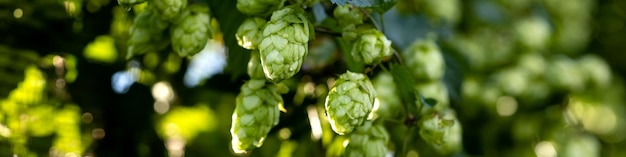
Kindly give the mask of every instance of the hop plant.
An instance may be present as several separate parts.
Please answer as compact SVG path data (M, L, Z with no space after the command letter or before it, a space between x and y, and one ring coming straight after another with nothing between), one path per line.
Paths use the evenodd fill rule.
M386 130L383 125L373 125L371 121L367 121L363 126L357 128L354 132L349 135L349 142L345 149L344 156L349 157L361 157L365 156L372 157L381 157L386 155L387 149L387 145L389 141L389 134Z
M230 131L232 138L232 149L237 153L242 153L253 148L262 146L263 143L267 135L271 129L279 123L279 107L283 102L282 98L279 94L279 88L272 85L266 85L265 79L254 79L246 82L241 88L241 92L236 99L236 107L232 117L232 123Z
M445 64L443 56L441 52L435 42L431 40L417 40L406 49L405 53L406 56L405 61L408 67L413 70L415 77L422 80L428 80L432 81L441 79L443 77L445 70Z
M461 147L462 135L460 123L456 118L452 110L447 110L439 113L435 112L430 112L425 114L419 123L420 127L419 135L423 138L425 142L435 149L439 154L444 155L448 155L459 151Z
M251 79L265 79L262 66L260 60L259 53L257 50L253 50L251 53L250 59L247 66L247 72Z
M163 35L163 31L167 28L167 22L163 21L156 17L152 9L148 8L135 17L134 22L129 31L130 36L128 40L128 51L127 58L137 55L160 50L168 46L169 40Z
M262 39L259 46L259 50L264 72L267 79L273 82L278 82L291 77L297 73L300 69L304 59L308 52L308 47L310 23L304 14L304 9L294 6L290 6L274 12L273 13L270 20L266 25L262 33Z
M276 10L277 10L283 7L285 0L237 0L237 2L236 6L239 11L245 14L255 16L260 16L258 15L264 16L269 14Z
M180 13L184 10L183 9L187 6L187 0L152 0L150 4L153 4L155 11L159 14L162 19L166 20L170 20L174 18Z
M262 18L256 17L253 17L245 19L242 24L239 27L235 35L236 38L239 46L240 46L247 49L252 50L256 49L260 41L261 31L262 33L265 23L266 25L266 20Z
M366 64L374 64L381 61L385 57L392 55L391 46L391 41L386 38L384 34L379 31L375 29L369 29L360 32L360 36L357 39L352 49L351 54L354 60L359 62L363 62Z
M372 110L376 93L372 84L367 76L363 74L348 71L341 75L327 95L325 105L326 114L333 131L340 135L343 135L352 132L357 127L363 124Z
M171 29L171 38L172 46L173 50L181 56L191 56L201 51L204 47L208 41L208 40L212 38L214 31L211 24L211 19L209 7L207 5L199 4L193 4L188 7L180 14L179 18L175 20Z

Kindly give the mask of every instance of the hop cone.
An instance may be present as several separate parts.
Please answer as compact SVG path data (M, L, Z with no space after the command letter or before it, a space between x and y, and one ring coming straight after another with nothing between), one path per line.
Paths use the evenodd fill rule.
M585 78L586 81L595 86L601 87L605 87L611 84L612 74L610 67L606 61L600 57L592 54L587 54L589 55L582 56L578 62L579 67L581 72Z
M251 53L250 59L248 63L247 72L250 77L250 78L255 79L265 79L265 78L259 56L259 52L257 50L253 50Z
M551 62L547 68L546 79L550 84L553 87L558 90L573 91L580 91L584 90L585 86L584 81L585 81L584 77L583 69L581 69L575 61L570 58L563 56L558 56Z
M372 121L368 121L362 126L357 128L353 133L349 135L349 142L345 149L344 156L349 157L382 157L386 155L387 149L387 145L389 141L389 135L383 125L372 125Z
M170 20L176 17L177 15L183 11L183 10L187 5L187 0L152 0L150 4L153 4L154 8L157 13L159 13L160 17L161 18L165 20Z
M334 9L333 14L337 21L340 27L345 27L349 25L358 25L363 23L363 14L357 9L353 8L349 5L339 5Z
M238 154L262 145L271 128L277 125L279 121L279 105L283 103L282 97L279 94L275 86L266 86L264 79L253 79L245 83L241 88L241 92L237 97L235 110L232 116L232 123L230 131L232 138L231 142L233 150Z
M171 29L171 35L172 49L176 52L181 56L191 56L201 51L207 43L208 39L212 38L213 32L209 10L210 11L208 6L200 4L195 4L188 7L180 14L179 18L175 20Z
M131 7L133 5L139 4L147 1L145 0L118 0L118 4L121 6L126 7Z
M381 72L372 80L373 85L376 91L379 104L378 108L375 107L373 110L377 117L382 117L395 119L400 117L403 111L401 109L401 99L397 93L396 84L393 80L393 76L388 72Z
M305 13L303 9L296 7L287 7L276 11L272 15L270 20L266 25L262 33L262 39L259 47L262 65L267 79L274 82L278 82L291 77L297 73L300 69L304 59L308 51L309 31L310 23L303 13Z
M163 21L158 18L157 17L152 9L148 8L135 17L134 22L129 31L130 35L128 42L128 51L127 58L137 55L160 50L164 48L169 44L169 40L163 35L163 31L167 28L168 25L166 21Z
M375 29L367 29L369 30L362 31L353 46L351 53L352 56L355 61L363 62L366 64L374 64L381 61L384 57L392 55L391 46L391 41L386 38L384 34L379 31Z
M239 27L235 35L239 46L243 47L244 48L252 50L256 49L260 41L261 31L262 33L265 23L266 25L266 20L262 18L256 17L251 17L243 21L243 22Z
M445 110L441 114L433 112L425 114L419 124L421 128L419 133L426 143L433 147L439 154L443 155L447 155L451 154L460 150L462 142L462 135L460 123L456 118L452 110Z
M333 130L338 134L343 135L352 132L357 127L363 124L372 110L376 93L373 86L367 76L363 74L350 72L348 71L340 76L333 86L326 98L325 107L327 116Z
M419 40L410 45L405 54L407 56L405 61L408 67L412 69L414 74L416 78L423 80L438 80L442 78L444 74L445 70L445 64L443 56L435 42L431 40Z
M269 14L278 9L282 8L285 1L286 0L237 0L237 4L236 6L239 11L245 14L255 16L264 16Z

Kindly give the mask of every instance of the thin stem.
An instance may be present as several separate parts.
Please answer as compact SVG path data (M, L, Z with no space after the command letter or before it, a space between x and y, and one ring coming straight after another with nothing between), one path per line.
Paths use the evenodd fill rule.
M378 65L384 70L382 71L389 72L391 71L389 70L383 65L381 64L383 63L379 63L376 65Z
M394 53L394 55L400 65L404 65L402 57L400 55L395 47L392 47L392 49Z
M385 33L385 29L384 18L383 14L379 13L380 19L380 23L382 28L381 32L384 34Z
M379 25L370 13L366 10L362 8L360 8L360 10L363 14L369 18L372 23L376 28L376 29L381 30L381 27Z
M375 64L375 65L369 68L365 68L364 71L365 74L369 74L373 73L374 69L377 69L375 68L379 65L377 64Z
M406 156L407 152L408 153L407 149L408 145L409 140L410 141L412 133L414 127L411 126L413 125L409 125L403 142L402 151L403 156Z

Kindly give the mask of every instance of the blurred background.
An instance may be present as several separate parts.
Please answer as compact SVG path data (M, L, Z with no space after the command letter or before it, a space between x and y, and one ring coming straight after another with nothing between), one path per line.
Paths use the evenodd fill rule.
M235 9L236 1L196 0L189 2L207 2L219 24L223 37L192 58L182 58L169 51L154 52L128 59L126 52L129 29L135 16L145 8L146 3L125 8L110 0L0 0L0 156L234 156L230 148L230 121L239 87L248 79L245 72L250 53L237 45L233 34L245 17ZM463 150L448 156L626 156L626 119L624 74L626 70L626 1L612 0L397 0L396 6L376 19L400 52L416 40L434 34L445 56L446 68L444 83L447 90L446 98L455 110L463 128ZM340 52L342 46L329 34L318 33L315 39L309 43L310 51L299 74L284 82L291 90L283 96L288 113L281 113L280 123L270 133L263 147L252 152L249 156L330 156L342 146L333 143L334 134L324 117L323 103L330 84L339 73L345 72L347 68ZM332 4L327 0L320 0L319 4L307 9L317 26L332 14ZM436 156L417 142L408 156ZM391 128L392 144L403 139Z

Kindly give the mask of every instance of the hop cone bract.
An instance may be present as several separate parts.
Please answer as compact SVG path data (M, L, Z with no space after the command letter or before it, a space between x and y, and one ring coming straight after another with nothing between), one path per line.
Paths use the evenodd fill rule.
M332 128L337 134L343 135L352 132L357 127L363 124L372 110L376 93L372 84L367 76L363 74L350 72L348 71L339 77L329 92L325 103L326 115L328 118Z
M271 13L274 11L283 7L285 0L237 0L237 2L236 6L239 11L243 13L248 15L259 16L263 16Z
M303 13L305 12L302 8L291 6L275 11L266 25L262 33L262 39L259 46L261 60L266 78L271 81L278 82L291 77L297 73L300 69L304 59L308 52L308 47L310 23Z
M237 39L238 45L244 48L252 50L256 49L260 41L262 36L261 31L262 33L265 23L266 25L266 20L262 18L256 17L252 17L245 20L242 23L239 27L235 35L236 39Z
M386 155L387 151L387 145L389 141L389 135L383 125L372 125L371 122L366 122L364 125L356 129L353 133L349 135L349 142L345 149L344 156L349 157L382 157Z
M171 29L171 38L172 46L173 50L177 52L181 56L190 56L195 54L201 51L204 47L209 39L213 36L214 30L212 29L210 11L208 5L199 4L195 4L188 7L180 14L179 18L175 20Z
M271 129L279 123L279 105L283 103L282 97L279 94L275 86L267 85L264 79L254 79L248 81L241 87L241 91L236 100L236 107L232 117L232 123L230 131L232 138L232 149L238 154L262 145L267 135Z
M257 50L253 50L251 53L250 59L247 66L247 72L251 79L265 79L265 75L264 75L262 66L260 60L259 53Z
M379 31L375 29L369 29L359 32L360 36L357 39L352 49L351 54L354 60L359 62L363 62L366 64L374 64L380 61L385 57L392 55L391 46L391 41L386 38L384 34Z

